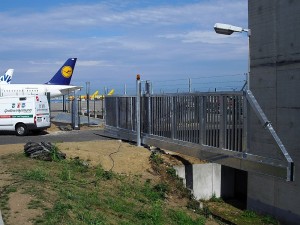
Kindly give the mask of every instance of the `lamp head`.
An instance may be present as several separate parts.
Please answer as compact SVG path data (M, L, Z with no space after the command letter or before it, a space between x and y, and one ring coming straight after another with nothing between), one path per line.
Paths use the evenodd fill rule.
M234 26L228 24L216 23L214 26L214 28L215 32L219 34L230 35L234 32L242 32L243 30L243 28Z

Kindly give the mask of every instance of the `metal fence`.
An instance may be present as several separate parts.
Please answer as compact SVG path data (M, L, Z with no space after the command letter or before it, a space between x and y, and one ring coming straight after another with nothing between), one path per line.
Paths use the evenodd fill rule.
M90 101L82 100L77 100L78 111L79 115L86 115L87 117L88 113L91 117L99 118L103 118L104 110L103 100L88 100ZM52 112L71 112L72 110L72 104L73 100L64 99L64 100L57 101L57 100L50 101L51 109Z
M155 95L141 98L141 131L145 134L169 138L192 143L199 144L241 152L246 150L245 137L243 128L246 121L243 115L245 100L242 92L235 92L231 93L205 94ZM106 98L106 125L120 128L132 131L136 131L136 96L122 97L110 97Z
M293 180L293 162L274 130L262 111L251 92L228 92L175 94L132 96L114 96L105 98L105 113L106 123L105 130L112 136L133 141L141 142L143 144L152 145L165 148L211 161L245 170L265 173L280 177L284 177L288 180ZM248 131L247 114L250 107L252 107L264 126L269 130L279 148L283 154L283 161L251 154L248 151L248 142L247 137Z

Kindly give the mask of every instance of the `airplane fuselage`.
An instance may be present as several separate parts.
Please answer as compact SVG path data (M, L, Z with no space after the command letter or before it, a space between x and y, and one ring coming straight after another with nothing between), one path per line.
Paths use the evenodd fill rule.
M24 96L29 95L46 94L48 91L50 94L50 98L57 97L68 94L72 94L72 91L78 90L81 88L77 86L67 85L60 85L40 84L11 84L9 85L0 85L0 96Z

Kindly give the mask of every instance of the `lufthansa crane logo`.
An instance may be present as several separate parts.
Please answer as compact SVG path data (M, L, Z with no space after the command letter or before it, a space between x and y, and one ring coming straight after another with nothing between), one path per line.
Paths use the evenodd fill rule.
M70 78L70 77L72 74L72 67L68 66L64 66L61 70L61 74L66 78Z

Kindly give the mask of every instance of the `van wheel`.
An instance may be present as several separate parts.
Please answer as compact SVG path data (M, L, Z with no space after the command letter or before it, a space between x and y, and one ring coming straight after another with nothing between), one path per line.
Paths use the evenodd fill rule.
M25 136L28 132L27 128L25 124L17 124L16 126L16 130L17 136Z

